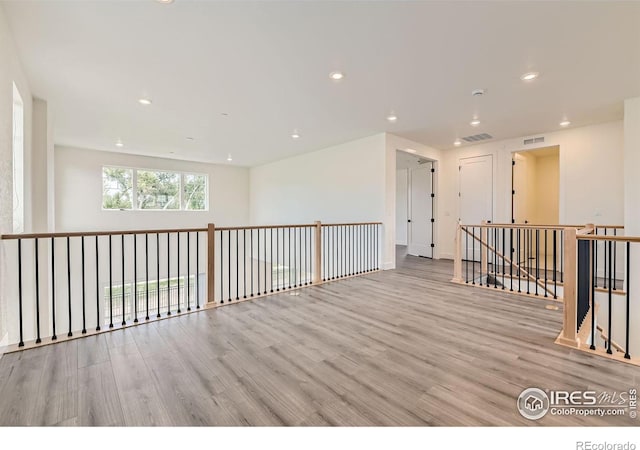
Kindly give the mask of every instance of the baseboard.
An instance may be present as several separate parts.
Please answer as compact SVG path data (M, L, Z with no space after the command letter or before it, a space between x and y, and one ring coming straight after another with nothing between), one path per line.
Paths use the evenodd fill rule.
M0 358L1 360L8 347L8 333L6 333L0 341Z
M396 268L396 267L395 263L389 262L385 262L387 263L383 263L381 267L382 270L391 270Z
M442 253L439 255L439 259L453 260L454 258L454 254Z

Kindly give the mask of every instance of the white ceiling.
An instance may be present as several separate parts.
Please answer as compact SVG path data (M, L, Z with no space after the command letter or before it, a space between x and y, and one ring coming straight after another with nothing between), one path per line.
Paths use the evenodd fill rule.
M455 138L485 131L500 139L556 130L565 115L576 126L621 119L624 99L640 95L640 2L381 2L320 1L292 2L194 1L178 0L167 6L152 0L122 1L39 1L2 1L34 94L49 101L55 114L55 139L57 144L224 163L229 152L233 155L233 164L254 165L385 131L441 149L451 148ZM532 70L542 74L535 82L523 83L519 75ZM342 69L347 77L338 84L328 79L329 72ZM481 118L481 126L473 129L468 123L475 113ZM153 98L153 105L145 107L136 102L142 96ZM484 98L472 98L472 89L488 89ZM400 119L393 125L385 118L393 110ZM303 137L293 141L289 135L297 128ZM126 146L119 150L113 144L120 138Z

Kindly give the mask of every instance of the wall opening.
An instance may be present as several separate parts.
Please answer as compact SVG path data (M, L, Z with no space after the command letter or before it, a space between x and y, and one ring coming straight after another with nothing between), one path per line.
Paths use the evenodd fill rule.
M411 255L432 258L434 245L434 231L435 213L434 209L435 181L434 174L435 166L432 160L406 152L397 150L396 158L396 245L407 246L407 253Z
M523 223L553 225L559 224L559 146L553 146L529 151L522 151L513 153L512 162L512 223Z

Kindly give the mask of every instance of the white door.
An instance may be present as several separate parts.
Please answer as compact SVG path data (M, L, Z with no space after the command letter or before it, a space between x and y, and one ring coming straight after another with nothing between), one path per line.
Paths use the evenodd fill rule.
M461 159L459 167L459 210L461 223L465 225L479 225L483 221L493 221L493 164L492 155ZM480 256L480 245L475 239L469 238L469 246L468 253L470 260L473 252L470 242L474 242L476 259ZM465 246L467 239L463 234L462 238L463 250L463 257L467 254ZM476 229L476 235L479 236L479 229Z
M412 255L433 258L432 237L432 171L433 163L426 163L418 167L411 169L410 178L410 193L409 238L408 253Z

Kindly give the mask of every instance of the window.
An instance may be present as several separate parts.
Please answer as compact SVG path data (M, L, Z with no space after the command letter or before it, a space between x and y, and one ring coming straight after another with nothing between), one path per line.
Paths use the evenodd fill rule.
M24 148L24 106L22 98L14 82L13 87L13 136L12 149L13 157L12 161L13 173L13 229L14 233L22 233L24 230L24 205L23 201L24 195L24 172L23 168Z
M133 178L131 169L105 167L103 170L103 209L133 209L133 201L132 197L133 187Z
M103 209L112 210L155 210L160 211L175 210L203 211L208 209L208 175L194 174L187 174L178 172L110 167L103 167Z
M206 210L207 177L203 175L185 174L184 177L184 191L183 195L185 200L184 207L185 210Z
M142 170L137 170L137 193L138 209L149 210L175 210L180 209L180 174L172 172L162 172Z

